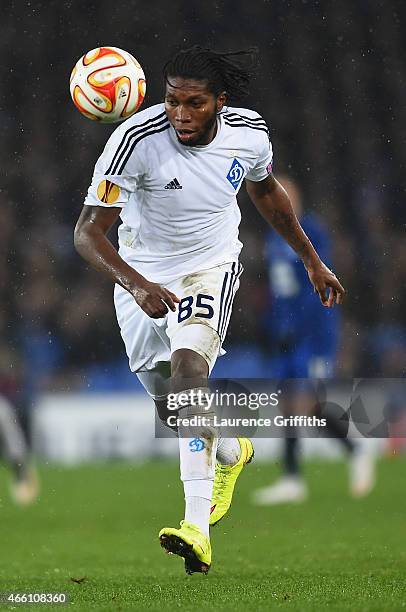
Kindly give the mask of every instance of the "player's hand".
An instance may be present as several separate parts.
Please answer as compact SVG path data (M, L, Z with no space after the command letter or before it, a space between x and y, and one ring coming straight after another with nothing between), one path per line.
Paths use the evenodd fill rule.
M321 260L316 266L310 266L306 268L309 276L310 281L314 287L314 291L318 293L321 301L324 306L330 308L334 306L334 303L341 304L344 298L345 290L335 275Z
M180 299L173 293L157 283L153 283L146 280L131 290L131 292L135 300L145 313L152 318L162 318L168 313L168 308L175 313L176 309L176 303L180 303Z

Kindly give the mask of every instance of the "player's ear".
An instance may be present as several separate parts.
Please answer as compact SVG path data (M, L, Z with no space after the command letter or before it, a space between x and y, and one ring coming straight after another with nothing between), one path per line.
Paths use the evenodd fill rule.
M221 92L217 98L217 112L220 112L225 104L226 104L227 96L226 92L224 91L222 92Z

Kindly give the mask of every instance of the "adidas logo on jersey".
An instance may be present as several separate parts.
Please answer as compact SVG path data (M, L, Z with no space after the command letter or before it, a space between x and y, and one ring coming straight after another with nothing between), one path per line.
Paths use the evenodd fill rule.
M180 184L177 178L173 178L165 187L165 189L180 189L184 188Z

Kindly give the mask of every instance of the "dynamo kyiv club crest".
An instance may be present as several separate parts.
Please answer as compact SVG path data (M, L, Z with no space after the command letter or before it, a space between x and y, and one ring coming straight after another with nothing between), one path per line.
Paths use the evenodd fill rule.
M197 452L201 451L205 448L205 444L203 440L200 438L193 438L189 443L189 447L192 453L193 452Z
M235 190L237 190L244 176L244 168L236 158L234 158L230 169L228 173L226 178L231 184Z

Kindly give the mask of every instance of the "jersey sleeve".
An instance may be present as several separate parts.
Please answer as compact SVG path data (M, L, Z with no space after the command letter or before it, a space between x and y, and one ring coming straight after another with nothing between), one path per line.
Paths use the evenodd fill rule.
M247 179L256 182L264 180L268 175L272 173L273 157L273 151L271 142L267 134L263 132L263 137L261 133L261 144L259 154L254 166L249 171L246 176Z
M129 200L131 194L135 191L141 180L144 173L143 163L136 150L131 150L131 142L128 132L120 127L110 137L101 155L96 163L91 184L84 202L85 205L123 208Z

